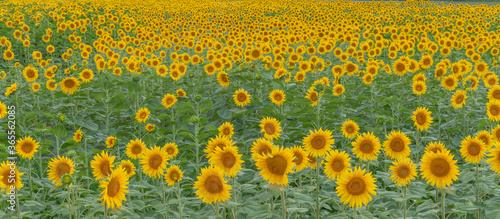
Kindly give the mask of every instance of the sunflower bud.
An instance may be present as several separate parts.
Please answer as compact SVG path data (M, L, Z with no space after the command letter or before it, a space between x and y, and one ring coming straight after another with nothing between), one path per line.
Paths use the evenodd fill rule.
M63 185L71 185L72 183L72 176L67 173L65 174L61 177L61 181Z
M193 124L198 122L199 121L199 117L197 115L193 115L188 119L188 123L189 123Z
M76 155L76 151L72 150L70 150L66 152L66 156L69 157L74 157Z

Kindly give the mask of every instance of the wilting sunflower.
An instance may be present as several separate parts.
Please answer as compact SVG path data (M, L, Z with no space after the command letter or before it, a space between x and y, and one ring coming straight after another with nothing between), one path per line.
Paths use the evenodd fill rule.
M442 150L444 151L433 153L425 153L422 158L420 167L421 175L427 182L433 186L435 185L440 188L451 185L454 181L458 179L459 172L458 167L454 164L458 161L452 159L454 156L450 154L449 150Z
M136 159L140 157L143 153L145 148L145 144L139 139L135 139L137 140L131 140L126 146L126 155L131 159Z
M241 159L242 154L238 154L238 148L235 146L228 146L221 149L220 147L215 148L215 152L212 155L209 160L210 164L218 167L222 171L225 176L231 177L235 177L241 168L241 164L244 162Z
M244 89L240 89L234 92L236 93L233 95L233 99L236 105L242 107L243 107L250 103L251 97Z
M308 167L309 165L307 161L307 154L303 149L303 148L299 146L295 146L289 149L291 149L292 150L294 159L293 161L295 164L295 166L294 171L297 172Z
M175 182L180 182L182 179L183 175L183 171L177 165L173 165L168 168L167 169L165 175L165 180L168 184L168 186L174 186Z
M197 177L197 181L194 184L193 188L198 191L195 192L199 199L203 199L203 202L210 204L214 202L224 202L231 197L230 191L232 187L226 183L226 181L223 177L222 171L219 168L213 166L201 168L201 175Z
M21 156L24 159L29 159L31 160L34 156L34 154L38 151L37 148L39 147L39 143L35 140L29 136L22 139L17 140L16 145L16 150L17 154Z
M179 151L177 145L175 143L171 142L165 144L162 149L167 154L167 158L173 158L177 155Z
M135 171L135 165L129 160L122 160L118 167L124 169L127 174L127 175L129 178L134 175L136 174Z
M113 148L116 142L117 138L113 136L109 136L106 140L106 147L109 148Z
M425 153L429 153L430 152L435 153L440 152L446 150L445 148L445 144L440 142L431 142L427 145L425 149Z
M391 176L391 180L394 181L397 185L401 186L405 186L418 175L416 170L417 168L413 162L407 157L403 157L393 162L393 166L390 167L391 172L392 172Z
M338 96L339 96L345 92L345 89L343 85L341 84L336 84L333 88L332 93L333 91L333 95Z
M277 139L280 137L280 133L282 130L280 126L280 122L274 118L266 117L261 120L261 124L259 125L261 128L261 133L264 133L264 137L271 140L276 139Z
M163 173L166 168L167 160L168 159L167 155L165 151L161 150L161 148L155 145L152 149L146 148L145 153L141 156L140 163L142 164L142 168L144 173L151 177L158 177Z
M342 124L342 133L344 137L351 139L357 136L358 135L359 127L356 122L353 122L355 121L348 119L350 120L348 120Z
M166 94L162 100L162 104L166 110L167 109L168 109L172 107L177 102L177 98L174 95L170 94Z
M303 138L303 145L306 152L316 158L326 156L328 151L330 151L334 142L331 131L326 129L323 131L321 127L319 130L314 130L314 132L310 129L310 134L306 137Z
M281 90L274 90L270 93L269 97L271 101L275 104L279 106L280 105L284 103L286 96L286 94Z
M380 146L379 138L374 135L373 133L367 132L357 136L356 140L352 144L353 148L353 152L356 156L357 157L362 160L375 160L379 154L381 145Z
M462 139L460 152L462 157L464 158L466 162L468 162L476 164L480 162L484 157L486 153L487 149L486 145L481 140L476 137L472 138L471 136L467 136L463 141Z
M7 107L5 104L0 101L0 119L6 118L4 117L8 114Z
M218 147L222 149L227 146L233 146L234 144L234 143L230 138L219 135L215 137L217 138L212 138L207 144L207 146L205 150L203 151L206 153L206 157L209 158L212 156L215 151L216 147Z
M416 81L412 84L413 92L414 94L419 95L425 94L427 88L425 82L423 81Z
M79 129L74 133L73 140L76 142L80 142L82 139L83 134L81 130Z
M410 142L410 138L408 138L405 134L400 131L396 131L392 130L390 134L386 136L388 140L384 141L383 144L384 150L387 156L391 158L392 159L397 160L404 157L408 157L409 156L411 151L409 147Z
M148 132L151 132L155 130L156 126L152 124L148 123L145 127L146 130L148 130Z
M429 108L422 107L418 107L413 113L412 120L414 121L414 125L416 126L419 131L423 131L428 129L433 122L433 118L431 116L431 112L427 109Z
M55 186L60 186L62 185L61 181L61 177L65 174L67 174L72 175L74 171L74 165L72 160L64 156L58 156L57 158L53 158L48 164L49 169L47 170L48 172L48 179L53 181L51 182L57 185Z
M93 174L96 179L103 179L108 177L111 173L114 166L113 163L115 159L115 156L109 156L108 152L106 151L102 151L101 154L96 154L93 161L91 161L91 165Z
M371 172L365 173L365 169L357 167L352 171L348 172L344 177L338 179L337 183L338 185L336 189L337 196L341 196L341 202L345 204L349 204L350 207L355 207L360 208L363 204L365 205L372 199L371 195L376 195L376 189L375 180L373 177Z
M220 71L217 75L217 79L219 83L222 87L228 87L230 83L228 75L225 71Z
M61 90L65 93L72 95L73 94L77 91L79 87L81 82L80 82L74 77L70 77L62 80L60 83Z
M85 83L90 82L94 77L93 71L90 69L84 69L81 73L80 71L79 78Z
M488 155L490 158L485 161L489 164L491 168L495 173L500 174L500 142L495 142L495 148L491 148Z
M6 190L6 194L10 193L13 187L18 190L20 190L23 186L21 176L25 173L20 173L19 170L16 165L13 166L7 162L3 161L0 165L0 188L2 188ZM14 172L14 174L11 173Z
M483 130L479 132L478 132L475 137L480 140L484 143L488 151L489 148L490 149L493 143L493 136L489 131Z
M46 82L46 86L48 90L53 91L57 88L57 84L55 80L51 79L50 79Z
M17 90L17 83L14 83L6 89L5 96L7 97L11 94Z
M35 68L31 66L28 66L24 68L23 72L23 76L26 80L27 82L31 82L35 81L38 77L38 70Z
M254 141L251 148L252 156L253 160L255 160L256 161L259 157L272 152L272 150L275 146L272 142L264 138L259 138Z
M122 202L126 200L125 193L129 193L127 184L129 184L128 179L127 172L122 168L116 168L106 180L101 181L99 187L103 189L101 193L102 197L98 199L103 201L102 205L106 204L107 208L118 208L122 206Z
M457 85L457 80L454 75L448 75L442 79L441 84L444 88L451 91L455 89L456 88L458 84Z
M451 100L451 104L453 108L457 109L463 107L467 98L466 92L463 90L457 90L455 94L452 96Z
M330 151L325 160L324 166L325 166L324 172L326 176L332 180L339 179L343 178L350 170L350 168L348 168L352 165L349 163L350 159L348 154L347 153L343 151L339 151L335 149L335 150Z
M273 147L271 153L258 157L256 164L257 167L260 171L260 175L271 184L275 184L279 183L281 185L288 185L288 179L287 174L293 172L292 170L294 166L293 159L294 161L294 153L289 148Z
M218 131L219 129L219 135L221 135L225 137L231 138L234 134L234 128L232 124L228 122L226 122L219 126Z
M492 100L491 100L486 104L487 106L487 111L488 119L492 121L496 122L500 120L500 101Z
M306 95L305 98L309 99L312 103L311 102L311 106L316 106L317 104L319 99L318 92L314 90L314 86L312 87L308 90Z

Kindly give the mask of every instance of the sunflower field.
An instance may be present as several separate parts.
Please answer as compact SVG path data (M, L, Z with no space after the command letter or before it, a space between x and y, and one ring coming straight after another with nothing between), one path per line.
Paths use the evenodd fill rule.
M66 1L5 0L0 5L0 218L286 218L500 218L500 90L499 79L500 27L500 6L447 4L423 0L354 2L341 0L329 1L262 0L151 0L137 1L86 0Z

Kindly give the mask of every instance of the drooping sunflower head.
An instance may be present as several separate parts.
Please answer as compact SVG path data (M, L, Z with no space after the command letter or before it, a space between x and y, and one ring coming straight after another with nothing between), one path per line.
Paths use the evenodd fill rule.
M339 179L343 178L347 173L351 171L349 167L352 165L349 163L350 159L348 154L343 151L339 151L335 149L335 150L330 151L325 160L324 167L325 165L325 167L324 171L326 176L332 180Z
M91 165L94 177L97 179L103 179L108 177L111 173L114 166L113 164L115 157L116 156L110 156L107 151L102 151L101 154L96 154L93 161L91 161Z
M392 159L397 160L404 157L408 157L411 151L409 145L411 143L410 138L400 131L396 131L392 130L390 134L385 137L389 138L383 143L385 154Z
M272 152L272 150L275 146L272 142L264 138L259 138L254 141L251 148L252 156L253 160L257 161L260 156L263 156Z
M404 158L397 159L399 160L392 162L393 166L390 167L391 173L391 180L395 182L397 185L401 186L405 186L412 180L417 176L417 168L415 164L408 157L404 157Z
M429 108L422 107L418 107L413 113L412 120L414 121L414 125L416 126L418 130L423 131L428 129L433 121L433 119L431 116L431 112L427 109Z
M279 106L280 105L284 103L286 97L285 93L281 90L274 90L270 93L269 97L270 99L274 104Z
M326 129L324 130L323 131L321 127L319 130L314 130L314 133L311 129L309 135L303 139L303 145L306 152L306 153L310 154L316 158L326 156L328 151L330 151L334 142L331 131Z
M272 152L259 157L256 162L257 169L261 170L260 171L260 175L271 184L288 185L288 178L287 174L293 172L292 170L294 166L293 159L294 161L294 153L289 148L273 147Z
M358 135L359 127L356 122L353 122L355 121L348 119L350 120L345 121L342 125L342 133L344 137L351 139L357 136Z
M141 157L140 160L141 165L142 163L142 168L145 174L146 174L150 177L152 177L156 178L160 176L160 174L163 174L165 169L166 169L167 160L168 158L166 152L161 149L160 147L156 146L150 149L147 147L144 153Z
M127 191L129 182L128 181L128 176L126 171L122 168L118 168L113 171L107 179L100 182L100 186L103 190L101 193L102 197L98 199L103 201L102 205L106 204L107 208L118 208L122 206L122 202L126 200L125 193L130 193Z
M282 130L280 126L280 122L274 118L266 117L261 120L261 124L259 125L261 128L261 133L264 133L264 137L271 140L276 139L278 139Z
M467 136L466 138L462 140L461 144L461 148L460 151L462 156L465 160L465 161L476 164L480 162L484 157L487 150L486 144L476 137L472 138L471 136Z
M109 148L113 148L116 142L117 138L113 136L109 136L106 140L106 147Z
M138 122L144 122L145 124L146 120L148 120L150 113L149 109L147 108L140 108L138 112L136 113L136 117L135 117Z
M18 190L20 190L23 186L21 176L25 173L20 173L19 170L16 165L13 166L4 161L0 164L0 188L6 189L5 190L7 195L8 194L10 193L13 187Z
M457 90L455 94L452 96L451 100L451 104L453 108L457 109L463 107L465 105L465 101L467 98L466 92L463 90Z
M168 168L167 169L165 175L165 181L169 184L167 185L172 186L176 183L174 182L179 182L182 180L183 176L183 171L177 165L173 165Z
M140 157L144 153L145 145L143 141L139 139L134 139L136 140L131 140L126 146L126 155L131 159L136 159Z
M243 107L250 103L251 97L248 93L248 92L243 89L240 89L234 92L236 93L233 95L233 99L236 105L242 107Z
M224 202L231 197L230 191L232 188L226 181L223 177L223 173L219 168L212 166L201 169L201 175L197 177L197 181L195 182L193 188L197 190L195 193L198 197L198 199L202 199L204 203L210 204L214 202Z
M23 139L21 139L17 140L16 145L16 152L24 159L33 159L34 155L38 150L39 144L36 140L28 136ZM1 115L1 111L0 109L0 113Z
M136 174L135 171L135 165L131 162L133 161L127 160L122 160L119 166L117 167L124 169L127 174L127 177L131 178L130 177Z
M219 131L219 135L221 135L230 138L234 135L234 128L232 124L228 122L224 122L221 126L220 125L218 129Z
M242 154L238 154L238 148L235 146L228 146L223 148L215 147L215 151L212 155L209 160L210 164L218 167L222 171L225 176L231 177L235 177L241 168L243 161L241 158Z
M353 147L353 152L356 156L357 157L362 160L375 160L380 152L381 145L378 137L376 137L373 133L369 132L357 136L356 140L352 144L354 148Z
M339 179L337 183L338 185L336 189L337 195L341 197L341 202L345 204L349 204L350 207L360 207L367 204L372 199L371 195L376 195L376 189L375 180L373 177L371 172L365 173L365 169L363 169L356 167L353 171L349 171L345 176Z
M48 179L53 181L51 182L57 185L55 186L60 186L62 185L61 181L61 177L65 174L69 174L72 175L74 171L74 165L72 160L64 156L58 156L57 158L53 158L49 163L48 165L49 169L47 170L48 172Z
M175 105L176 101L177 103L177 99L174 95L170 94L166 94L166 96L165 94L162 100L162 104L166 110L167 109L168 109Z
M207 144L207 146L205 150L203 151L206 153L206 157L209 158L212 156L215 151L215 150L217 147L222 149L227 146L231 146L235 144L234 143L230 138L219 135L215 137L217 138L212 138Z
M458 167L455 163L458 161L454 160L453 161L453 157L448 150L442 150L444 151L433 153L425 153L422 158L420 167L421 175L427 182L433 186L436 185L438 189L451 185L454 181L458 179L459 172Z

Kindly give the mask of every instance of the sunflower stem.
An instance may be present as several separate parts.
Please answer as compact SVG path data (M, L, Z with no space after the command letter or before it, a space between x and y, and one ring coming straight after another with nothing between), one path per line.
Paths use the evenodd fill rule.
M162 195L161 193L162 199L164 204L166 204L166 199L165 190L164 181L163 174L161 174L160 181L162 189ZM167 213L165 213L164 216L165 219L167 218Z
M108 218L107 213L107 205L105 202L104 207L104 218L107 219Z
M182 209L181 200L180 193L181 195L180 185L180 181L178 181L177 184L177 194L179 215L179 219L183 218L182 217Z
M441 189L442 198L441 203L441 207L442 219L445 219L445 194L444 189Z
M17 209L19 219L22 219L21 214L21 210L19 206L19 198L17 194L17 192L15 196L16 198L16 211Z
M219 206L220 202L218 201L217 200L216 205L214 208L215 213L216 211L216 216L219 217Z
M285 199L286 197L285 192L285 188L283 188L282 192L281 190L281 194L282 210L282 219L286 219L286 210Z
M30 160L32 159L28 159L28 174L29 182L30 194L30 198L33 199L33 190L32 186L31 171L31 165Z
M479 177L479 163L476 163L476 192L475 194L476 202L480 203L480 189L477 185ZM476 212L477 217L475 218L481 218L481 211L479 207L476 211Z
M406 219L407 211L407 202L406 198L407 194L407 188L406 184L403 188L403 207L404 219Z
M316 191L318 196L316 198L316 219L318 219L320 218L320 214L319 199L319 174L320 164L320 160L318 157L316 167Z

